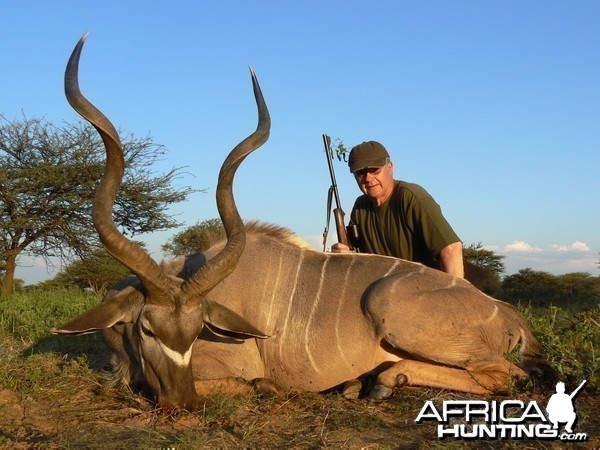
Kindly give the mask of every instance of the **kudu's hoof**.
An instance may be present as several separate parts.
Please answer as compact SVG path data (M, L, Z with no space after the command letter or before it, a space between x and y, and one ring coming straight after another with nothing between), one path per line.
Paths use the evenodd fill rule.
M383 400L388 399L392 395L393 391L392 389L383 385L376 384L368 393L368 398L372 400Z
M355 400L359 398L362 388L362 383L359 379L354 379L345 382L342 393L343 397L349 400Z
M403 374L399 374L396 378L396 387L402 387L408 384L408 380L407 376Z
M368 398L372 400L384 400L389 398L393 394L393 389L386 386L379 384L377 384L369 391ZM395 382L395 387L402 387L408 384L408 379L406 375L402 374L397 374Z

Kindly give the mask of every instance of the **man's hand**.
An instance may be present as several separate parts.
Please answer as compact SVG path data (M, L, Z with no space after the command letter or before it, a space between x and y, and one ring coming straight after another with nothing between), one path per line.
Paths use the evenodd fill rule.
M332 244L331 251L333 253L350 253L352 252L350 248L346 245L341 243L337 243L333 245Z

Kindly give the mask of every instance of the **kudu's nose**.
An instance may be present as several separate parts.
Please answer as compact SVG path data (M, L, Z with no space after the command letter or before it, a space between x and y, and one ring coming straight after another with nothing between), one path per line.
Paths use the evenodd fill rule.
M191 368L187 371L176 374L172 377L168 377L161 385L158 389L155 389L157 402L163 410L171 410L177 408L186 410L191 412L198 410L200 401L193 382L193 378L191 372ZM170 383L163 383L169 379Z
M158 403L163 411L167 412L178 409L182 409L186 410L190 412L194 412L198 410L200 405L199 399L197 395L192 398L186 398L179 401L172 399L160 399Z

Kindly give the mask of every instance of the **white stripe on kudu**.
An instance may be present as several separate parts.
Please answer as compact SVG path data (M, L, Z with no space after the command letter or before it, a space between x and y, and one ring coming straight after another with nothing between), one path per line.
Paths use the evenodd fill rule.
M281 272L282 274L282 269L284 258L284 253L285 252L281 251L279 256L279 260L277 274L275 278L275 283L272 288L272 293L268 312L266 320L266 330L271 330L272 327L273 309L275 303L276 297L278 293L280 281L282 279Z
M390 268L383 276L384 277L385 277L391 274L395 268L399 265L400 261L398 260L394 262L394 263Z
M344 276L342 286L339 295L339 299L338 306L336 310L335 319L335 326L336 346L341 358L348 367L352 369L352 363L349 361L344 352L344 346L339 334L340 330L340 320L341 320L345 305L344 303L346 298L346 291L350 274L352 273L352 270L357 259L356 258L352 258Z
M315 361L312 355L309 344L309 337L311 333L311 327L314 316L317 310L317 307L321 297L326 268L330 258L326 258L321 270L318 288L316 295L315 300L313 304L306 324L305 335L304 340L305 350L310 362L312 367L316 372L321 372ZM318 333L318 329L316 332Z
M290 298L288 304L288 308L284 322L281 332L279 350L279 356L281 362L284 358L284 341L286 337L286 332L292 308L293 304L293 299L295 295L301 271L302 266L304 261L304 254L305 250L301 248L299 255L300 255L295 276L294 283L291 291Z

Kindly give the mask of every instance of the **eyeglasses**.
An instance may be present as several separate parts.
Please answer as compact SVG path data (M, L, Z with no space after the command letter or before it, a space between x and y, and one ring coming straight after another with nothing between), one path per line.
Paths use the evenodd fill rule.
M362 169L355 172L354 175L357 180L359 180L365 177L366 177L367 174L376 175L380 174L383 168L383 166L381 167L375 167Z

